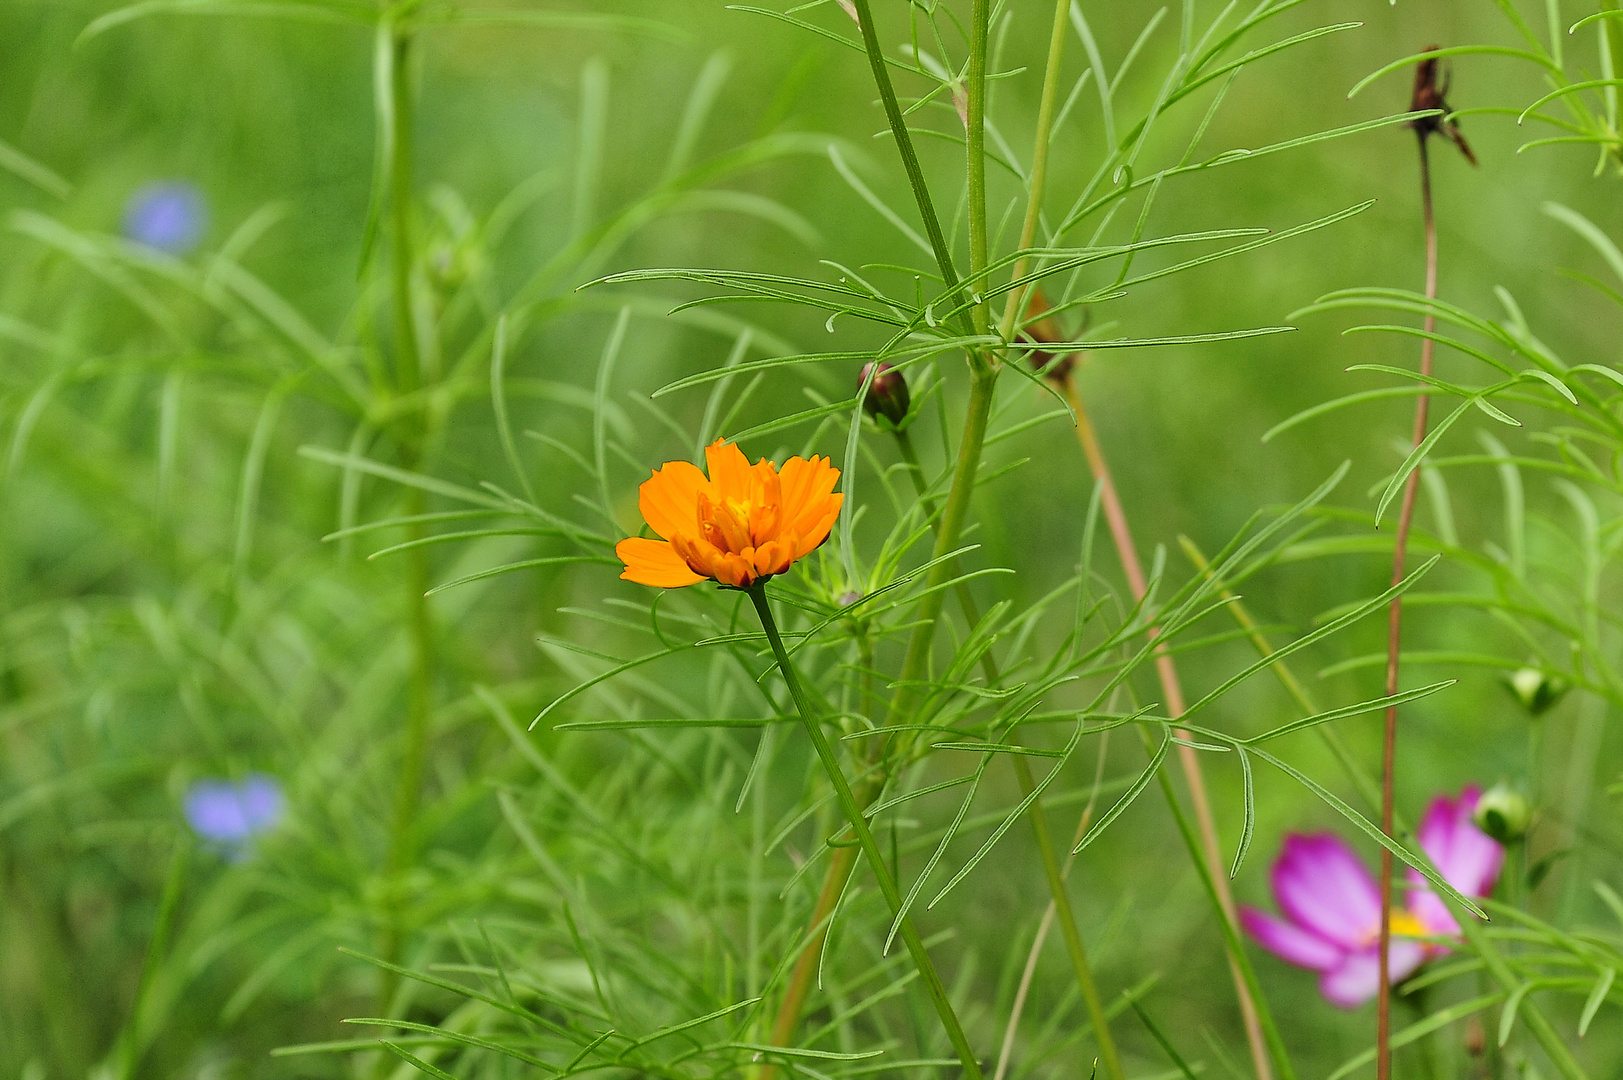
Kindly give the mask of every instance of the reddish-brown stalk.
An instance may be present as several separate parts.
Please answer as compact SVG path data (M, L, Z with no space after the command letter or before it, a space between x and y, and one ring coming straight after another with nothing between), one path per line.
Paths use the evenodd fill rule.
M1043 363L1051 379L1059 385L1075 416L1078 441L1097 484L1107 523L1135 603L1146 595L1147 583L1112 476L1073 378L1073 357L1062 357L1050 364ZM1178 756L1198 824L1207 871L1229 924L1236 925L1235 907L1222 866L1221 848L1200 765L1186 732L1178 728ZM1268 1050L1252 998L1236 959L1228 958L1258 1080L1271 1080ZM1155 664L1169 716L1181 717L1186 707L1173 657L1164 649L1156 650ZM1151 639L1159 635L1161 628L1153 625L1148 632ZM1036 362L1045 354L1033 353Z
M1431 302L1437 295L1438 256L1427 139L1437 133L1452 141L1474 166L1476 159L1457 127L1448 119L1444 86L1438 81L1439 65L1435 58L1418 63L1410 111L1442 110L1442 114L1420 117L1410 123L1418 136L1425 256L1425 298ZM1391 851L1383 846L1380 858L1380 889L1381 907L1377 1009L1377 1080L1391 1080L1391 1006L1390 955L1394 860ZM1394 836L1394 777L1398 709L1396 705L1388 706L1384 716L1381 826L1388 837ZM1400 584L1405 572L1406 548L1421 476L1418 464L1406 479L1394 543L1392 584ZM1390 697L1399 691L1402 598L1398 595L1390 604L1385 693ZM1423 379L1430 378L1433 366L1435 318L1429 307L1425 315L1419 372ZM1430 397L1423 386L1414 413L1412 445L1417 448L1427 436Z

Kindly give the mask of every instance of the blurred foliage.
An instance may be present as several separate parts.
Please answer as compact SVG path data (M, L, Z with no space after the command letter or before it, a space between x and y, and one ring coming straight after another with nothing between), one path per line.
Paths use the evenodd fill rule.
M649 398L659 386L751 356L873 348L874 333L806 306L676 305L706 292L657 279L578 291L613 271L691 265L829 279L842 267L919 263L920 254L841 174L914 221L862 54L779 21L692 0L578 4L591 18L500 22L533 5L404 4L416 34L403 79L414 106L410 281L397 282L377 95L381 36L370 4L164 5L85 34L113 3L26 0L0 8L0 419L4 456L0 595L0 1076L375 1075L397 1059L272 1049L376 1039L343 1019L388 1015L536 1054L541 1065L396 1025L399 1050L463 1079L616 1064L630 1075L735 1075L766 1040L756 999L793 959L834 817L805 748L757 715L781 708L755 645L625 674L525 732L548 703L650 646L650 593L619 583L604 537L636 525L634 490L650 465L853 393L860 359ZM1465 1068L1466 1005L1516 1017L1484 949L1499 949L1567 1037L1590 1015L1578 1057L1599 1078L1622 1062L1618 805L1601 787L1623 775L1614 575L1620 486L1616 378L1565 366L1619 362L1615 88L1599 84L1541 106L1588 141L1532 148L1515 115L1554 90L1617 72L1582 11L1522 4L1541 61L1500 51L1453 56L1451 97L1482 166L1436 160L1445 331L1504 364L1556 373L1495 391L1517 429L1466 403L1428 470L1415 550L1445 555L1408 614L1409 684L1460 682L1405 708L1399 807L1412 818L1433 790L1507 778L1534 798L1536 820L1483 945L1430 968L1453 1067ZM1133 288L1085 331L1136 339L1294 324L1293 334L1090 353L1078 370L1145 554L1174 586L1197 578L1176 538L1217 550L1263 506L1295 502L1351 460L1321 527L1238 586L1276 644L1311 631L1386 588L1391 540L1371 527L1376 501L1403 459L1411 397L1396 378L1351 364L1413 368L1412 335L1338 332L1366 321L1419 323L1413 298L1353 289L1417 290L1423 264L1412 134L1393 125L1164 182L1142 224L1147 234L1299 225L1374 199L1366 212L1305 236ZM1213 920L1165 805L1140 799L1081 855L1072 895L1133 1076L1176 1068L1121 993L1208 1075L1247 1075L1238 1015ZM1360 79L1435 42L1531 49L1508 3L1316 0L1284 9L1254 45L1354 22L1246 67L1201 138L1202 157L1283 142L1404 110L1407 73ZM1011 655L1040 668L1064 649L1074 610L1043 620L1077 570L1093 483L1061 412L1033 386L1009 379L971 538L983 606L1009 601ZM794 1068L846 1074L949 1055L900 951L882 952L890 915L866 885L849 895ZM1047 893L1029 838L1013 829L989 861L921 919L977 1044L995 1051ZM852 533L869 566L914 499L889 439L871 430L846 464L847 413L755 437L751 454L832 453L870 504ZM1258 955L1258 973L1302 1075L1325 1076L1369 1046L1369 1015L1334 1013L1299 973ZM1091 5L1101 64L1135 63L1112 91L1119 116L1145 115L1178 57L1177 8ZM181 803L192 780L256 772L280 778L290 814L238 860L191 837ZM1053 945L1039 966L1012 1075L1072 1075L1092 1053L1071 973ZM993 101L1003 137L1024 148L1039 86L1048 5L1014 4ZM197 184L209 218L197 251L165 254L121 236L130 198L152 180ZM1243 900L1266 894L1266 860L1282 832L1346 824L1301 787L1269 778L1256 786L1255 847L1233 886ZM1375 698L1379 617L1292 658L1324 703ZM1145 765L1121 737L1109 756L1090 743L1047 801L1062 840L1083 804L1109 805ZM1050 166L1056 188L1080 188L1108 149L1094 85L1081 94ZM1302 715L1280 687L1257 677L1215 703L1208 725L1244 739ZM908 804L884 837L913 875L923 868L959 805L950 792ZM1217 615L1181 660L1190 686L1212 688L1256 657ZM664 630L689 642L742 629L731 594L659 600ZM938 418L962 409L961 380L945 361L914 432L930 478L949 463ZM804 610L822 612L853 584L846 549L831 544L792 585ZM1247 818L1241 770L1211 754L1208 777L1229 851ZM959 827L976 847L1020 797L995 766ZM1292 740L1288 760L1363 810L1356 789L1318 742ZM1527 666L1573 686L1535 719L1502 681ZM1437 376L1454 386L1486 386L1481 359L1444 349ZM1391 385L1395 392L1264 435L1319 402ZM1379 758L1373 715L1337 724L1358 759ZM931 177L957 177L961 146L920 140ZM425 725L420 786L400 782L417 708ZM736 726L649 731L625 722L705 715ZM1176 161L1199 110L1144 152ZM850 21L827 3L800 15L844 35ZM994 222L1019 187L993 165ZM890 40L903 40L902 4L878 3ZM856 694L841 653L816 670ZM404 333L422 354L408 381L398 364ZM414 322L390 322L396 288L408 291ZM1079 77L1089 54L1073 35L1065 69ZM1116 564L1100 545L1091 568L1115 582ZM917 788L951 778L920 765Z

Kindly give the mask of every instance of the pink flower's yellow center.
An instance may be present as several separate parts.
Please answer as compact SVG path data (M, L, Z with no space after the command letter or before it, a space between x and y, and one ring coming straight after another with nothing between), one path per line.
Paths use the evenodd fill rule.
M1394 908L1391 914L1391 933L1393 938L1424 938L1432 932L1413 913L1403 908ZM1363 943L1367 946L1379 942L1380 933L1378 925L1366 932Z

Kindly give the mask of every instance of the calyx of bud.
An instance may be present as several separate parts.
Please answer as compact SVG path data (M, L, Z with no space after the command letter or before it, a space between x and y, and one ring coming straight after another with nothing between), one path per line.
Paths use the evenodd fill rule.
M1478 828L1501 844L1507 845L1519 840L1526 835L1532 819L1532 809L1525 796L1503 783L1499 783L1482 795L1477 802L1473 817Z
M1555 705L1570 689L1570 684L1560 676L1542 669L1530 666L1518 669L1505 678L1505 685L1532 717L1538 717Z

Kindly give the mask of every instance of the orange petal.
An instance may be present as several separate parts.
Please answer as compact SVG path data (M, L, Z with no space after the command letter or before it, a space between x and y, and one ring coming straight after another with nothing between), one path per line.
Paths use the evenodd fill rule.
M792 535L788 535L759 546L753 550L752 561L759 576L769 576L785 572L796 558L797 538Z
M753 584L757 576L752 562L744 556L730 552L721 552L715 579L721 583L739 588L746 588Z
M809 461L796 457L786 462L780 474L784 509L782 530L798 532L804 538L817 524L827 512L826 501L839 479L840 472L829 464L828 459L818 455Z
M822 544L827 538L838 516L843 503L844 493L837 493L826 497L822 504L822 515L814 520L810 528L799 535L795 558L802 557Z
M747 459L735 444L719 440L706 449L706 459L710 482L715 488L719 500L749 501L751 493L751 468Z
M642 537L632 537L621 541L616 547L616 553L627 566L620 578L650 586L670 588L686 586L706 579L695 573L669 543Z
M658 535L668 540L678 532L693 532L698 526L698 495L709 485L703 472L690 462L683 460L669 462L661 469L654 471L653 476L639 487L639 508L645 520Z

